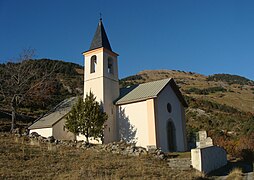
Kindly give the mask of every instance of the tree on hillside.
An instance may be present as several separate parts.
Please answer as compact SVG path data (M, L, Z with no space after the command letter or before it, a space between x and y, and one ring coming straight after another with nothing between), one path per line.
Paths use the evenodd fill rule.
M75 135L75 136L79 134L80 131L79 130L80 123L84 117L84 104L83 99L79 97L78 100L78 102L74 105L73 105L71 110L66 119L65 125L67 129Z
M76 134L80 133L86 137L86 142L89 143L89 137L100 138L102 138L103 134L103 126L108 117L106 113L105 113L100 105L96 100L96 98L92 92L88 93L90 94L87 94L84 101L80 98L77 103L73 107L68 116L65 124L68 130L73 133Z
M16 115L17 109L21 104L22 102L26 101L32 97L38 97L44 95L47 90L49 87L46 80L48 80L56 69L57 65L53 66L49 68L45 66L41 66L35 63L36 62L31 60L36 52L32 49L24 49L15 63L11 62L7 62L6 64L1 65L0 74L0 99L8 105L12 114L11 131L13 131L16 125Z

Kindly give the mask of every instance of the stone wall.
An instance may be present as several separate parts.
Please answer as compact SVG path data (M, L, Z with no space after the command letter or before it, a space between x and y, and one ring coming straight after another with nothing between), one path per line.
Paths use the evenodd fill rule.
M227 164L227 156L226 152L223 148L216 146L208 146L210 147L205 147L193 149L191 151L191 163L193 168L205 173L208 173L223 166Z

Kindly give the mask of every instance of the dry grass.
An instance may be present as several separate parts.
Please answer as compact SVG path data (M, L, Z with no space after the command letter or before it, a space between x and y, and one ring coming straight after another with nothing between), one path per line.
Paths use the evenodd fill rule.
M167 154L169 157L185 158L191 158L191 152L171 152Z
M243 174L241 169L239 168L234 168L229 174L227 177L227 180L242 180L243 178Z
M185 171L172 169L167 166L166 162L162 161L156 160L148 156L136 157L131 157L92 150L86 150L60 146L56 146L55 148L49 147L45 144L29 145L28 139L16 138L13 136L0 134L0 179L197 179L199 176L192 170Z

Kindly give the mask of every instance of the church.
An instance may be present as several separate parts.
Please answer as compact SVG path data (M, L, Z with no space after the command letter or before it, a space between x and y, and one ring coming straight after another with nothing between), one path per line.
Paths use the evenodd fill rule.
M84 95L91 91L96 97L96 100L102 104L104 111L108 114L108 119L105 124L104 129L104 143L108 143L122 140L147 148L161 148L163 152L174 151L187 151L186 132L185 109L188 105L182 95L175 82L172 78L155 81L123 88L119 89L118 66L118 54L112 50L111 46L109 41L101 19L100 18L96 31L89 49L83 53L85 61L84 70ZM76 98L72 98L66 100L55 109L44 116L29 127L30 132L37 132L43 136L53 136L57 139L71 139L76 138L69 132L65 128L64 124L66 116L70 110L71 106L76 102Z

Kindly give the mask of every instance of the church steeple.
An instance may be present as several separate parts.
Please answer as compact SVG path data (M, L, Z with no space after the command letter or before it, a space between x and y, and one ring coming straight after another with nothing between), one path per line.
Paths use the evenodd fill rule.
M103 110L108 114L108 119L105 124L104 135L104 142L106 143L116 141L118 137L117 138L116 108L114 102L119 96L119 88L118 67L118 63L117 56L119 55L112 51L110 44L108 40L101 18L99 22L89 50L83 53L85 58L84 75L85 75L84 80L84 95L91 92L96 96L96 100L102 104Z
M108 50L112 51L110 44L105 31L102 21L102 20L101 18L98 24L97 29L94 36L90 47L89 50L91 50L103 47L104 48L108 49Z

